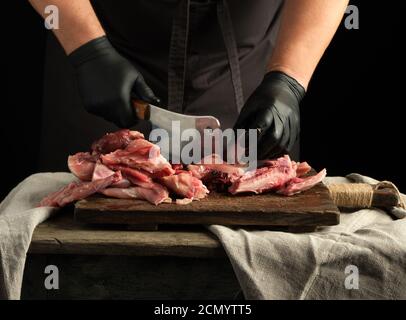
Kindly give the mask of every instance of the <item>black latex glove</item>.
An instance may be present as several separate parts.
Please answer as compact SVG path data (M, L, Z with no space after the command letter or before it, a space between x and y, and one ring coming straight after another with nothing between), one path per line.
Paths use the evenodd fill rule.
M108 121L115 123L118 127L127 128L135 124L137 120L135 113L131 104L131 96L135 96L143 100L154 104L158 104L159 100L145 82L142 76L129 61L120 55L113 47L107 38L103 36L87 43L77 49L69 55L69 59L74 67L76 72L76 76L79 90L84 106L88 112L101 117Z
M266 74L261 84L252 94L243 107L235 125L233 129L257 129L258 133L258 159L272 158L284 154L289 154L298 138L300 131L300 115L299 104L305 94L305 90L296 80L281 72L271 72Z

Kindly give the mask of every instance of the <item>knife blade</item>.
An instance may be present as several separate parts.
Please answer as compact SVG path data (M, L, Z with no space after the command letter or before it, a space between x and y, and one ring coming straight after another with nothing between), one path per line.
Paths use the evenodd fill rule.
M186 115L170 111L140 100L134 99L132 101L135 112L138 118L144 120L149 120L152 124L152 128L154 129L158 128L166 130L171 143L170 150L160 150L163 152L173 156L173 152L175 149L175 154L178 156L187 141L183 141L179 144L174 142L174 140L180 140L180 136L186 129L195 129L196 135L200 134L200 138L203 139L205 129L221 129L220 121L216 118L212 116L198 116ZM171 145L175 143L175 147Z
M170 111L145 102L140 100L133 100L133 104L136 114L139 119L148 120L151 122L154 127L164 129L171 133L172 129L172 125L173 121L179 121L181 129L195 129L202 134L204 129L216 129L220 128L220 123L218 119L212 116L198 116L186 115Z

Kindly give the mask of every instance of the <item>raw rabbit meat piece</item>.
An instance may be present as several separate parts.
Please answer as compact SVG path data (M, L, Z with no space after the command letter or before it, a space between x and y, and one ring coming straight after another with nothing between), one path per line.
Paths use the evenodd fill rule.
M199 200L205 198L209 192L208 190L201 180L195 177L189 173L182 172L182 173L161 178L161 182L169 189L178 195L188 199Z
M324 169L317 174L316 175L304 178L296 177L291 180L283 187L276 192L280 194L287 196L292 196L292 195L300 193L309 189L313 187L317 184L321 182L326 176L326 170Z
M130 187L128 188L108 188L101 191L101 193L108 197L116 198L121 199L139 199L146 200L152 204L157 205L164 202L171 202L168 191L164 187L158 188L153 188L153 189L138 187Z
M266 191L275 190L282 187L292 179L296 177L296 167L287 155L271 162L269 166L260 168L253 171L249 171L232 183L232 184L228 190L231 194L234 194L250 192L258 194Z
M160 154L160 150L158 146L153 144L146 140L138 139L129 144L124 150L119 149L111 153L101 156L102 163L108 166L113 165L123 165L132 168L144 170L150 173L155 174L170 175L175 173L175 171L167 160Z
M86 198L106 188L122 179L120 172L116 172L111 175L105 178L88 182L73 182L66 186L60 190L47 196L40 202L39 206L43 206L62 207L72 202Z
M72 155L68 157L68 167L71 172L79 179L84 181L88 181L92 180L93 173L96 163L98 159L98 155L92 155L88 152L79 152L78 154Z
M125 149L133 140L140 139L144 139L144 135L137 131L131 131L127 129L123 129L113 133L108 133L101 138L93 143L91 147L92 152L98 154L104 154L112 152L118 149Z

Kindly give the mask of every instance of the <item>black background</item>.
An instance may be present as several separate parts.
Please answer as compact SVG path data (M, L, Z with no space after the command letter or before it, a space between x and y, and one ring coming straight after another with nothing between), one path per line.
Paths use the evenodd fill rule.
M351 1L360 9L360 30L348 30L341 26L325 56L317 69L302 107L302 159L306 160L318 169L326 167L330 175L344 175L354 171L380 179L393 180L402 190L406 190L406 174L403 168L403 141L405 124L403 115L404 101L404 71L405 67L403 45L405 37L404 11L402 1ZM0 165L2 176L0 187L0 199L6 195L17 183L30 174L37 172L37 163L41 122L41 103L43 92L43 81L44 49L46 32L42 21L26 1L18 0L3 3L1 62L2 60L2 78L0 107L0 132L1 150Z

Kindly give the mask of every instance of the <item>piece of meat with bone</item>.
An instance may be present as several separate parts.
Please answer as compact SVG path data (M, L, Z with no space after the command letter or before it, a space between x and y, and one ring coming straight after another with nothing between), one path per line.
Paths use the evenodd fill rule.
M112 152L118 149L125 149L133 140L140 139L144 139L144 135L137 131L131 131L128 129L123 129L113 133L108 133L98 140L92 144L91 149L94 153L100 154L104 154Z
M261 168L247 172L241 177L232 183L228 190L232 194L234 194L250 192L258 194L266 191L275 190L284 186L287 182L296 177L296 169L289 157L287 155L272 162L271 166Z
M176 175L167 176L160 179L161 182L170 190L180 196L190 199L197 200L205 198L209 192L208 190L201 180L195 177L189 173L185 173L181 173Z
M114 174L114 171L109 168L98 161L95 165L95 167L93 171L92 180L97 180L105 178Z
M96 164L93 172L92 181L96 180L103 179L114 174L115 171L120 171L118 170L113 171L109 168L98 161ZM112 187L123 188L130 187L131 183L128 179L122 178L121 180L113 184Z
M296 171L296 175L299 177L303 176L310 172L311 170L311 166L306 162L298 162L292 161L292 165L293 167ZM274 160L262 160L258 162L259 167L271 167L277 165L278 161L278 159Z
M243 175L245 171L247 165L245 164L229 164L223 161L221 157L216 154L212 154L214 155L207 156L200 161L201 162L196 165L199 165L203 166L207 169L216 171L224 173L231 176L234 176L238 177Z
M112 169L121 171L122 175L134 185L145 187L147 187L153 183L152 177L149 173L141 171L141 170L131 168L119 165L114 165L116 166L111 166Z
M185 171L185 169L183 164L173 164L172 162L172 168L175 172L175 174Z
M163 203L170 203L171 199L167 189L161 186L157 188L130 187L128 188L108 188L99 192L108 197L122 199L137 199L146 200L152 204L157 205Z
M188 165L187 169L191 172L193 176L197 178L202 180L207 187L211 190L222 191L235 181L245 173L246 165L234 164L230 164L223 162L221 158L217 155L213 154L213 155L205 157L199 164L194 164Z
M296 163L296 173L297 177L301 177L305 175L311 171L311 166L306 162L302 162L300 163Z
M290 180L285 186L278 190L277 191L278 194L281 194L287 196L291 196L295 194L297 194L310 189L320 182L325 178L327 173L325 168L318 173L318 174L304 178L297 177Z
M92 155L88 152L80 152L74 155L70 155L68 158L68 167L71 172L78 178L83 181L91 181L92 179L94 169L97 161L99 157L98 155Z
M137 169L141 169L147 172L164 176L174 174L175 172L171 165L160 153L159 146L153 144L146 140L140 139L132 141L125 150L117 150L111 153L101 156L102 163L108 166L117 165L122 165Z
M73 191L73 189L77 188L80 183L78 182L72 182L70 183L59 190L51 193L46 196L46 197L42 199L38 205L38 207L60 207L59 203L64 195L69 193ZM86 182L81 182L82 184Z
M135 153L141 155L145 155L149 157L150 158L154 158L160 156L160 147L157 145L152 143L147 140L143 139L139 139L139 140L132 141L124 150L129 153Z
M192 201L193 203L193 199L185 198L181 199L176 199L175 203L178 205L187 205L191 203Z
M113 170L119 170L125 178L129 183L136 186L136 188L130 186L130 191L125 191L126 186L120 187L117 183L112 186L114 190L109 190L105 192L100 192L105 195L109 194L113 197L126 199L130 198L147 200L151 203L156 205L167 200L165 199L169 198L169 193L166 187L158 183L154 182L148 174L144 173L139 170L122 166L113 166Z
M121 172L115 172L115 173L103 179L100 179L88 182L73 182L66 186L60 190L49 195L42 200L39 205L40 206L62 207L72 202L86 198L106 188L122 179Z

